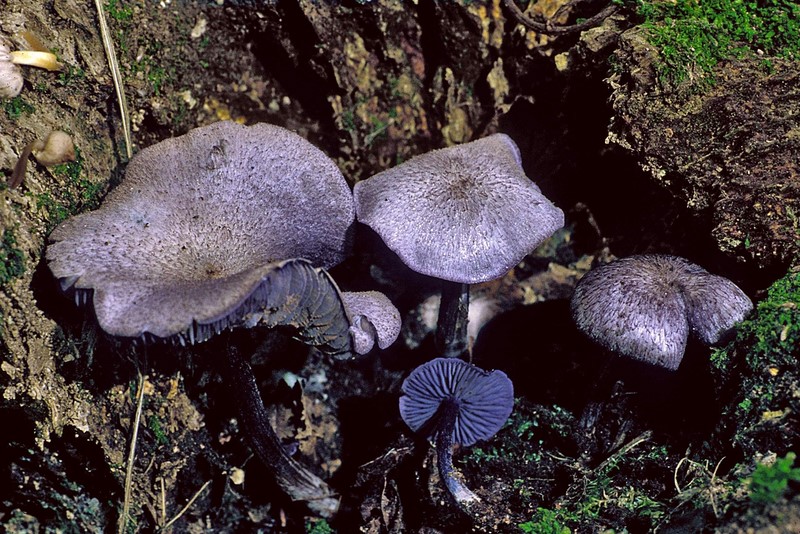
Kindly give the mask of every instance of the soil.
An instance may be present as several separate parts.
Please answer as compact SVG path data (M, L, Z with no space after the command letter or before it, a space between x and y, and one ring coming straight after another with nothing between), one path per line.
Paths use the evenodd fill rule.
M333 362L278 332L230 331L194 347L150 346L117 341L98 330L90 307L78 307L62 295L43 258L50 230L71 214L96 208L105 192L121 181L127 159L120 112L94 6L90 2L16 0L0 12L0 32L21 49L41 41L65 66L59 74L26 67L21 97L0 103L0 170L8 178L24 146L57 128L71 134L78 151L77 163L48 168L31 159L22 187L0 190L4 261L14 274L0 284L0 422L5 430L0 451L0 524L9 532L108 532L118 528L129 477L130 531L219 532L616 532L798 532L797 480L775 502L752 505L746 481L757 465L799 450L796 346L782 367L747 368L743 348L731 348L732 364L722 371L710 363L710 349L690 344L680 370L670 374L609 355L580 336L569 318L568 298L581 275L598 262L641 252L680 254L739 284L754 301L763 300L770 283L799 266L797 155L800 151L797 63L775 59L770 71L759 61L743 59L719 64L714 87L701 91L664 91L652 72L653 54L629 15L621 11L587 32L548 37L518 26L500 2L375 1L371 2L114 0L105 4L130 112L133 151L217 120L275 123L300 133L334 159L351 184L422 152L503 131L518 143L526 172L565 213L568 225L502 279L473 287L472 300L491 302L492 318L473 342L473 364L504 370L515 384L516 406L510 422L489 442L456 452L456 465L482 502L467 511L455 506L439 482L432 448L405 427L396 408L402 380L415 366L436 356L422 307L438 285L404 267L367 228L357 227L352 256L330 272L344 290L383 290L404 315L404 329L394 346L348 363ZM281 438L297 447L297 456L341 494L340 513L328 524L282 496L244 441L216 366L231 346L250 357ZM765 390L761 381L781 380L773 401L785 411L744 419L736 407ZM131 477L126 472L133 427L139 428ZM145 394L141 420L133 424L140 379ZM535 8L551 16L563 2L539 1Z

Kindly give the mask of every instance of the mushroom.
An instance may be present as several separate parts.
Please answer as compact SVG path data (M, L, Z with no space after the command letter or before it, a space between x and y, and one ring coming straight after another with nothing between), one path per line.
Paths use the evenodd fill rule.
M73 292L78 303L92 302L100 327L110 335L124 338L199 343L227 327L293 325L300 339L338 357L348 357L351 346L345 309L335 283L321 267L330 267L345 258L348 231L354 219L352 195L338 168L326 155L298 135L277 126L259 124L248 127L231 122L219 122L143 149L129 163L124 181L108 195L99 209L70 218L52 232L46 256L50 268L64 291ZM339 505L326 484L287 455L271 427L248 363L231 351L221 369L239 404L239 416L254 448L292 499L303 501L319 515L331 516Z
M728 279L711 274L701 267L683 258L669 255L636 255L614 261L590 270L578 283L571 301L572 316L578 328L594 341L613 352L675 371L681 363L689 335L693 333L705 344L712 345L717 343L752 310L752 302L742 290Z
M37 139L24 147L17 162L14 167L9 183L9 188L14 189L22 184L27 168L28 159L32 153L38 162L46 167L50 167L71 161L75 161L76 155L75 148L71 137L63 131L56 130L49 133L44 141Z
M354 191L357 219L377 232L386 244L410 268L420 273L441 279L443 286L436 341L445 356L458 356L467 348L466 331L469 284L491 280L502 276L564 224L563 212L549 201L523 171L519 149L506 134L495 134L473 142L428 152L356 184Z
M437 467L445 486L458 503L462 505L480 500L460 479L452 464L452 454L454 445L469 446L479 441L491 438L504 424L513 409L513 384L503 371L496 370L489 372L456 358L436 358L414 369L403 383L399 406L401 417L410 428L435 442L437 454Z
M61 70L61 65L54 54L50 52L35 50L13 51L9 42L0 36L0 98L14 98L21 92L24 80L19 65L29 65L53 71Z
M371 351L376 341L380 349L387 349L397 338L401 329L401 320L399 311L384 294L376 291L367 291L365 292L343 292L342 297L351 324L350 331L353 339L354 349L358 354L365 354Z

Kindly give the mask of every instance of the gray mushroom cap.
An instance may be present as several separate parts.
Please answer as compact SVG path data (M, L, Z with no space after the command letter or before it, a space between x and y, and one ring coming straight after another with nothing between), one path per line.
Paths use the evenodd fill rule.
M489 439L501 428L513 410L513 384L504 372L498 370L487 371L456 358L436 358L414 369L403 383L399 406L401 417L414 432L430 427L432 436L437 432L434 419L444 399L453 398L458 406L458 412L453 429L453 443L469 446L480 440Z
M359 354L366 354L372 349L376 341L380 349L386 349L396 340L399 335L402 323L399 311L383 293L375 291L367 291L365 292L345 292L341 294L351 324L350 331L353 337L354 351Z
M354 191L358 221L372 227L407 266L420 273L455 282L474 283L495 279L505 274L543 241L564 224L563 212L549 201L522 170L518 148L506 134L495 134L479 140L426 153L356 184Z
M231 122L219 122L145 148L130 161L123 182L109 194L98 210L71 218L52 231L46 256L51 270L65 290L72 288L85 298L91 291L99 325L111 335L137 337L147 334L163 338L192 331L192 325L226 326L259 289L273 262L289 258L305 258L317 266L329 267L344 259L347 231L354 219L352 195L340 171L326 155L298 135L277 126L262 124L247 127Z
M752 310L752 303L740 288L728 279L708 273L705 269L680 257L665 255L639 255L625 258L592 269L577 284L571 303L572 314L578 328L596 342L614 352L672 370L678 369L683 356L689 335L693 332L705 344L715 344Z

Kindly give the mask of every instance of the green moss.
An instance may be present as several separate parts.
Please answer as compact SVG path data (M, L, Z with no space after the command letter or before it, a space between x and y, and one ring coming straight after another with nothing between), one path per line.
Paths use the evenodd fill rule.
M7 228L3 233L0 243L0 285L4 285L13 279L21 276L25 271L25 259L23 251L17 248L17 244L16 237L12 229Z
M763 504L773 503L783 498L790 481L800 482L800 468L793 467L796 456L794 452L788 452L784 458L778 458L770 465L759 463L749 480L750 492L750 498L754 503Z
M65 178L67 183L57 196L48 192L38 194L34 196L38 208L45 211L48 222L48 231L70 216L84 211L96 209L99 205L105 188L104 184L91 181L84 177L84 159L79 149L76 148L76 157L75 161L55 166L52 171L55 175Z
M786 363L796 363L797 350L800 345L800 273L790 273L770 286L766 299L758 303L754 317L741 325L738 336L739 340L748 344L747 361L751 368L755 369L767 363L778 365Z
M152 431L159 445L169 445L169 440L166 433L163 428L161 420L155 415L150 415L147 420L147 424L148 428Z
M9 119L16 120L24 114L29 115L35 112L34 106L25 101L21 96L16 96L5 103L4 108L5 112Z
M65 69L60 72L57 78L57 83L61 86L65 87L85 79L86 73L84 69L67 64Z
M525 522L518 525L520 532L532 534L570 534L571 530L560 523L557 512L543 508L539 508L531 521Z
M677 0L668 2L661 0L635 0L634 4L652 43L659 50L660 62L657 68L662 83L672 85L680 83L691 76L711 80L711 72L720 60L759 54L790 59L800 59L800 6L793 0Z
M738 326L736 339L725 347L716 350L711 357L717 374L718 390L726 401L719 429L726 434L720 441L732 440L747 456L770 451L784 453L797 444L800 434L797 429L797 414L800 409L800 398L796 393L800 379L798 360L800 353L800 272L789 272L770 287L765 298L759 302L751 316Z
M119 22L127 22L132 20L134 11L132 6L126 4L119 0L109 0L105 5L105 10L109 17Z
M335 534L336 531L331 527L325 519L307 519L305 523L305 530L306 534Z
M512 458L525 464L535 464L541 461L544 448L544 440L552 438L562 440L568 435L569 429L573 416L558 406L553 406L548 409L533 407L523 404L517 399L514 411L508 421L498 434L498 438L483 444L472 447L463 460L477 468L487 461L491 461L503 458Z

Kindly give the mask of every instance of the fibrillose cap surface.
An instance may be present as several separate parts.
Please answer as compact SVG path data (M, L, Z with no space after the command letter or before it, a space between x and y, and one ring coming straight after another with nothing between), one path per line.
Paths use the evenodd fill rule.
M691 331L706 344L715 344L752 310L752 301L730 280L709 273L701 267L682 258L668 255L640 255L624 258L592 269L577 284L571 303L572 314L577 326L593 340L613 352L673 370L679 368Z
M368 291L364 292L343 292L341 295L351 323L350 332L353 337L355 350L358 354L365 354L371 350L376 342L381 350L387 348L398 338L402 325L400 312L383 293L375 291Z
M437 412L442 401L452 396L458 403L458 413L453 431L453 442L466 446L472 445L479 440L489 439L501 428L513 410L513 385L505 373L499 370L487 371L456 358L437 358L418 367L407 377L402 386L403 395L399 402L401 417L412 430L419 431Z
M519 150L506 134L495 134L479 140L426 153L356 184L354 192L358 220L374 229L387 245L412 269L423 274L455 282L476 283L501 277L564 224L563 212L551 203L525 174L520 164Z
M328 267L341 261L345 254L346 234L354 219L352 195L338 168L325 154L298 135L277 126L262 124L247 127L231 122L219 122L145 148L130 161L123 182L109 194L98 210L71 218L52 231L46 256L51 270L65 289L93 290L95 311L101 327L112 335L138 337L145 333L164 338L185 330L192 324L220 321L242 304L259 285L271 262L289 258L306 258L317 266Z

